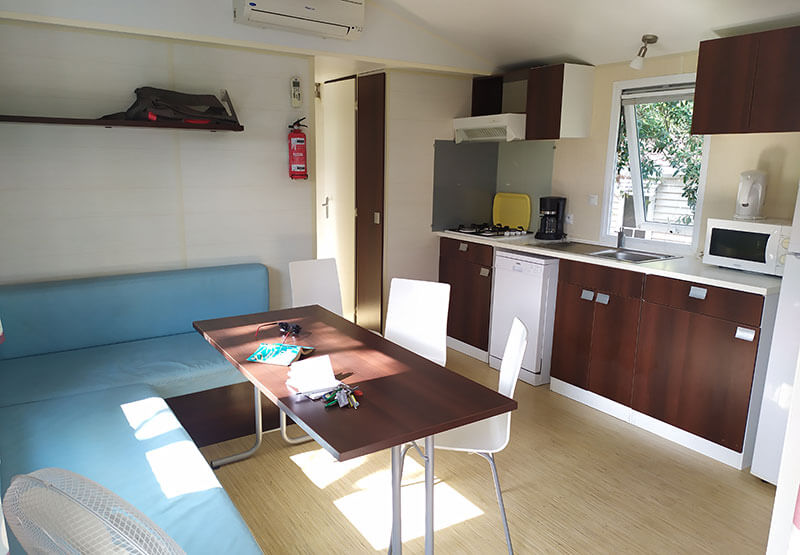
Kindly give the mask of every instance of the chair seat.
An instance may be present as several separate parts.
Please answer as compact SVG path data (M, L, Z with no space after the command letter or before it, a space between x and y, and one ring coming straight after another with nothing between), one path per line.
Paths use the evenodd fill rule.
M508 444L508 430L510 422L510 412L440 433L434 436L434 448L459 451L495 453L503 449Z

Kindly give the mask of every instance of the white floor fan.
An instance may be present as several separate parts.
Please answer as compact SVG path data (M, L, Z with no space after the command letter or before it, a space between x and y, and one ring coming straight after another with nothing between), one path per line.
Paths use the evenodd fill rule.
M79 553L83 554L128 553L151 555L184 554L183 550L163 530L137 509L106 488L80 475L59 468L47 468L13 478L3 500L3 509L9 528L27 553Z

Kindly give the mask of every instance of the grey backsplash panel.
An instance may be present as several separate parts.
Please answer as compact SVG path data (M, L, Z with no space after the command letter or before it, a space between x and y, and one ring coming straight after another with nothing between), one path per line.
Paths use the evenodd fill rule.
M498 143L466 143L456 144L452 141L438 140L435 145L432 231L438 231L457 227L458 224L491 222L493 198L497 188Z
M552 195L552 180L554 153L554 141L514 141L499 144L496 192L524 193L529 195L531 199L531 221L529 229L534 230L538 228L539 220L539 197Z

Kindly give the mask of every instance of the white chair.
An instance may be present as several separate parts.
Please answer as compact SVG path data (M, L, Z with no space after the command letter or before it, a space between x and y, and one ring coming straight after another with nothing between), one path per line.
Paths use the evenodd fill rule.
M446 360L447 319L449 306L450 284L395 278L391 281L385 326L384 337L444 367Z
M289 262L290 281L292 296L292 306L297 307L317 304L341 316L343 315L341 292L336 263L334 258L297 261ZM312 440L311 436L305 435L294 438L287 435L287 418L285 412L280 409L280 428L282 439L291 444L298 444Z
M289 263L289 269L292 297L292 305L296 307L317 304L341 316L343 311L340 285L335 258L295 261Z
M499 508L503 522L509 555L513 553L508 525L497 471L493 454L502 450L508 443L510 435L511 412L503 414L434 435L434 448L474 453L480 455L489 462L492 472ZM499 375L498 392L508 397L513 397L527 343L527 329L516 316L513 321L502 359ZM402 454L401 461L410 447L415 447L413 443L405 446Z

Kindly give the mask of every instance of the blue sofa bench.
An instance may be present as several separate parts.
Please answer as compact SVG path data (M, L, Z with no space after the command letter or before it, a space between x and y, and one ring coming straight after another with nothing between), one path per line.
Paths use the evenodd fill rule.
M268 310L268 273L262 264L237 265L37 283L0 286L0 312L7 341L0 346L0 495L4 494L12 476L47 467L61 467L88 477L120 495L154 520L189 553L260 553L259 547L203 457L164 399L242 382L244 378L192 328L192 321ZM22 550L10 537L12 554Z

